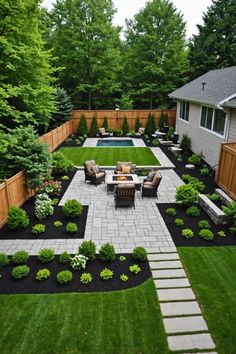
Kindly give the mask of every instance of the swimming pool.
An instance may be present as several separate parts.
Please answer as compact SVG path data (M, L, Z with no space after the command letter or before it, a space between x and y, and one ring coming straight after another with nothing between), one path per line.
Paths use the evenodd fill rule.
M97 144L96 146L101 147L129 147L134 146L133 141L131 140L119 139L121 140L115 139L98 139Z

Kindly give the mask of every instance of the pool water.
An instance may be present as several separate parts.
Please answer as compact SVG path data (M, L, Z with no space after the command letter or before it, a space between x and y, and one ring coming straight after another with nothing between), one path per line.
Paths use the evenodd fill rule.
M102 140L104 139L99 139L96 146L105 147L127 147L134 146L134 145L132 140L127 140L123 139L121 140L108 140L110 139Z

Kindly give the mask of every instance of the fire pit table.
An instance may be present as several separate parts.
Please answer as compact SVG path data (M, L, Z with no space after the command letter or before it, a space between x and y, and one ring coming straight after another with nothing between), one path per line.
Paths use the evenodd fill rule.
M109 192L113 192L115 186L119 184L134 184L136 189L136 190L140 191L141 186L141 182L139 178L136 174L124 174L120 175L114 174L107 174L106 177L107 191L107 195Z

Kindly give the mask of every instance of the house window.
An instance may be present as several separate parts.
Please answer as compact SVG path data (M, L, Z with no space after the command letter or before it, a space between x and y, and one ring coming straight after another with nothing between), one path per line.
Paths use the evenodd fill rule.
M201 117L200 126L207 129L217 133L217 134L224 135L226 119L226 114L222 110L214 109L210 107L202 106Z
M179 118L180 118L186 121L189 121L189 102L181 101L180 102L180 109Z

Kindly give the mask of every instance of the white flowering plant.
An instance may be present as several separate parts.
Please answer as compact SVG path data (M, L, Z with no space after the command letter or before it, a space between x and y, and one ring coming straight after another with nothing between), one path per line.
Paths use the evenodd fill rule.
M41 220L49 216L53 215L54 211L54 208L52 204L52 201L46 193L41 193L43 194L39 194L36 196L35 207L35 214L38 219Z
M88 258L82 255L74 255L76 256L72 257L71 258L70 264L72 268L76 270L85 269L86 267L86 265Z

